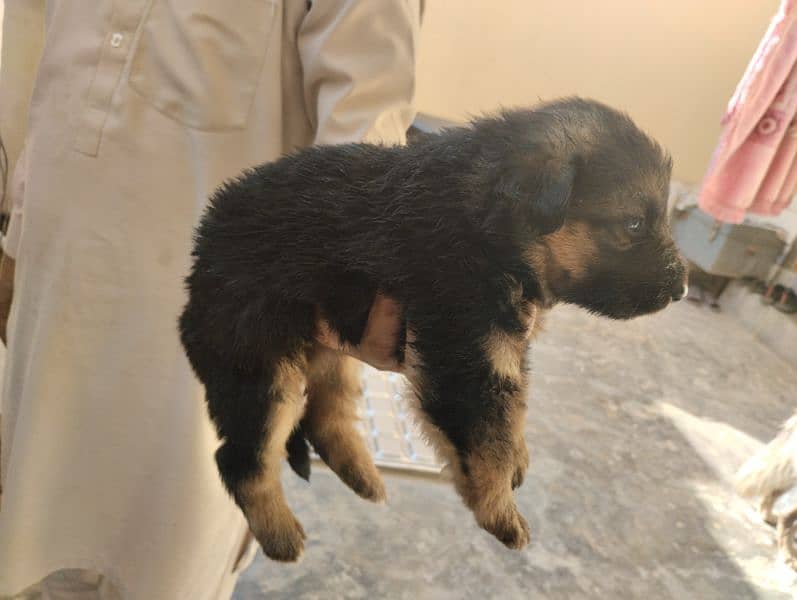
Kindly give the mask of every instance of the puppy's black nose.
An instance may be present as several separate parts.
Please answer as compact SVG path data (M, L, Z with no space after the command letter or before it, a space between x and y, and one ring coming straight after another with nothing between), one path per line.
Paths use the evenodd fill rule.
M688 291L688 284L684 283L672 293L672 301L678 301L682 299L687 295Z

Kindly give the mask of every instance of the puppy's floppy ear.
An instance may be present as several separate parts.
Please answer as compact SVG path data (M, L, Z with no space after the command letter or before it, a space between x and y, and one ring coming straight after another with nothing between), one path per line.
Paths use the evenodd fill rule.
M500 202L507 204L520 225L527 227L539 235L551 234L563 225L573 188L576 175L576 159L565 160L549 157L545 158L515 161L503 171L499 177L496 192Z

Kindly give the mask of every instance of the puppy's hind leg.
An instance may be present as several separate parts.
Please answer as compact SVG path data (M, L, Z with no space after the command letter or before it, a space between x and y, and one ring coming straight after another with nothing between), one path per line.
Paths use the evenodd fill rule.
M206 382L207 397L211 415L224 442L216 454L217 464L224 483L246 516L251 530L268 557L281 561L296 561L303 551L304 530L286 503L280 479L281 460L285 455L286 442L300 419L304 408L304 369L306 365L304 356L267 361L261 369L253 373L245 373L234 369L223 371L217 369Z
M363 498L377 502L384 501L386 496L384 485L362 437L354 425L357 418L356 403L361 394L360 375L361 364L351 358L317 345L311 354L308 368L307 393L307 407L301 428L323 461L354 491Z

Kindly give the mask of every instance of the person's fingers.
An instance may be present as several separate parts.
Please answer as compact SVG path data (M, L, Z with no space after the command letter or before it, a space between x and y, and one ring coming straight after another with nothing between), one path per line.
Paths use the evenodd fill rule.
M396 348L398 341L402 315L400 304L378 292L371 307L360 344L356 347L342 342L339 335L319 313L317 317L316 340L324 346L340 351L372 366L377 369L399 372L401 367L396 357Z
M317 317L316 340L324 346L337 350L342 350L342 345L338 333L331 328L327 320L321 317Z
M395 301L380 293L377 293L370 310L360 345L360 353L381 363L398 365L395 357L401 323L401 308Z
M363 353L360 347L344 349L341 351L369 365L378 370L382 371L401 372L401 367L395 357L390 357L386 358L372 353Z

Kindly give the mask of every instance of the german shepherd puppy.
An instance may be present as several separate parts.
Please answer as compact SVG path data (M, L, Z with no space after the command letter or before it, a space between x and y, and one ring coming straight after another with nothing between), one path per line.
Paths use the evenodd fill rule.
M215 455L221 476L267 556L287 562L299 558L305 534L284 499L279 473L288 442L299 454L305 437L331 469L360 496L377 501L385 499L383 483L355 426L358 379L353 360L314 343L319 314L326 319L346 344L358 345L376 291L392 297L404 307L404 335L399 352L425 433L453 470L455 487L481 526L513 549L529 543L528 525L516 507L512 489L521 484L529 461L523 433L526 414L528 338L539 312L563 301L618 320L658 311L686 294L686 268L671 238L666 212L671 160L628 116L598 102L571 98L475 120L467 126L424 135L403 148L360 144L309 148L247 171L215 192L196 233L193 268L187 279L189 299L178 325L191 365L205 387L209 411L223 442Z

